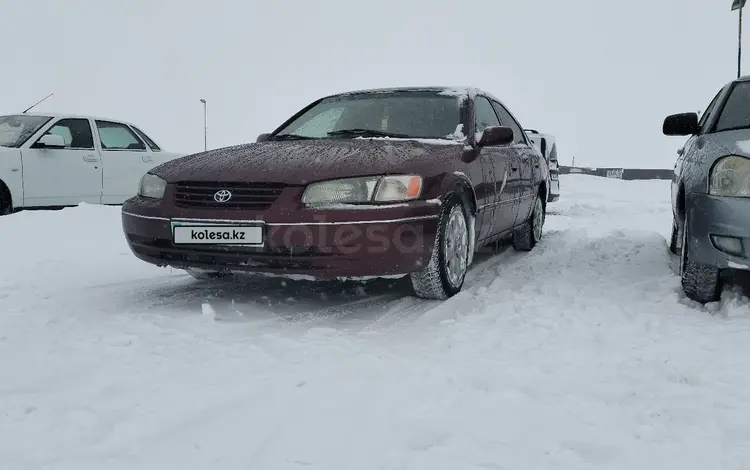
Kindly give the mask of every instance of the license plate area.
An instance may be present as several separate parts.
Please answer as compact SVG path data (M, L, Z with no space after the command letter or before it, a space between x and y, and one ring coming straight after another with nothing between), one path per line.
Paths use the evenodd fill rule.
M243 223L212 223L190 222L172 222L172 240L175 245L192 245L262 247L265 243L265 236L263 224Z

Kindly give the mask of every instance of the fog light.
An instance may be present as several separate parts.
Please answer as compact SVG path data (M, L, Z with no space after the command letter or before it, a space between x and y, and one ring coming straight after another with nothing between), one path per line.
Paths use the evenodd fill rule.
M743 247L741 239L739 238L711 235L711 239L715 247L720 250L727 253L739 256L743 254Z

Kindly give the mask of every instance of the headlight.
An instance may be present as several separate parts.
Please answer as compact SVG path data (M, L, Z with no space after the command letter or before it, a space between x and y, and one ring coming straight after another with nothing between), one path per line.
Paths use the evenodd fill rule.
M148 173L141 178L138 191L138 196L149 198L160 199L163 197L166 187L166 181L155 175Z
M302 201L305 205L314 206L337 204L353 204L375 202L399 202L417 199L421 196L422 188L422 177L415 175L396 175L392 176L354 178L342 179L310 184L303 193Z
M717 196L742 197L750 197L750 189L748 182L750 179L750 159L739 156L732 155L719 159L715 164L709 176L709 194Z

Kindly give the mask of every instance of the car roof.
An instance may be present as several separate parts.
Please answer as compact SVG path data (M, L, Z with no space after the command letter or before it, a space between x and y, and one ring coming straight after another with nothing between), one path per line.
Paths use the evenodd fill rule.
M463 100L467 98L473 99L478 95L482 95L492 100L496 101L507 108L502 100L485 90L472 86L413 86L409 87L401 87L379 88L355 90L335 94L327 96L326 98L343 97L348 95L363 94L391 93L396 92L433 92L449 96L454 96Z
M383 93L406 92L431 92L440 93L448 95L461 96L473 96L477 94L488 94L479 88L468 86L403 86L401 87L391 87L381 88L361 89L348 91L331 95L329 97L343 96L357 94L372 94Z
M53 112L47 113L30 112L24 113L10 113L0 114L0 116L20 116L24 115L68 119L90 119L116 122L138 127L131 123L125 120L112 118L89 115L84 115L65 113L57 113Z

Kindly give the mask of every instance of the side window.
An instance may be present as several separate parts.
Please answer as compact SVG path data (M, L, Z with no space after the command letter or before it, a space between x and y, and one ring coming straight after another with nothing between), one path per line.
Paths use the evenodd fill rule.
M480 135L487 127L496 126L500 126L500 122L489 100L482 96L477 96L474 101L475 121L475 132Z
M88 119L80 118L59 119L44 135L52 134L63 137L65 144L65 149L75 150L80 149L90 150L94 149L92 130Z
M128 150L145 151L146 147L143 141L127 126L121 123L97 120L96 123L99 134L102 147L103 150Z
M500 119L501 125L511 128L514 132L514 144L525 144L526 142L523 131L519 124L515 121L508 111L501 105L498 103L493 101L492 104L496 112ZM544 149L543 152L544 155Z
M709 118L712 114L714 110L719 97L723 90L723 87L715 96L710 103L700 118L699 123L699 127L702 131L706 130L704 128Z
M553 145L550 152L550 158L549 156L550 161L557 162L558 160L557 154L556 145L553 144Z
M145 141L151 149L152 151L157 152L161 151L161 148L150 138L142 131L138 128L134 126L131 126L133 130L137 133L139 137Z

